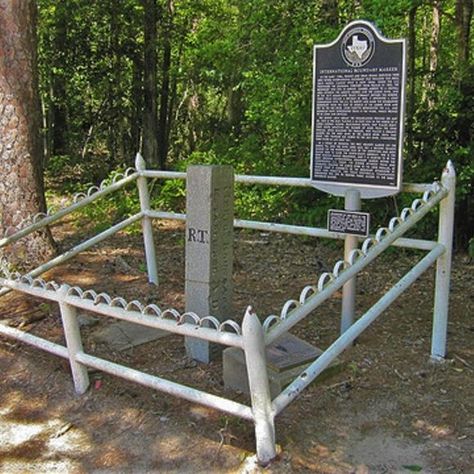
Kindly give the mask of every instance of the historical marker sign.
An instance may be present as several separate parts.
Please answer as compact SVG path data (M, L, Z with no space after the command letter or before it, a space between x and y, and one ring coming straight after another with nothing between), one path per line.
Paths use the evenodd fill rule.
M406 75L405 40L387 40L367 21L357 21L349 24L332 44L316 45L314 49L314 69L311 166L311 178L316 188L337 195L344 195L346 188L357 188L363 197L380 197L394 194L400 191L402 180L402 152L405 79Z
M328 230L332 232L340 233L359 236L367 236L369 232L369 227L370 217L370 213L330 209L328 212Z

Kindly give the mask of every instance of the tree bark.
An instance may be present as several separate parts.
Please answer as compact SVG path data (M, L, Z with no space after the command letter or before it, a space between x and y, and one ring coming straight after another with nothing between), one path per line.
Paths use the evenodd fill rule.
M322 0L321 6L320 15L324 22L329 25L335 27L339 26L339 9L337 0Z
M460 69L469 62L470 42L470 32L473 13L473 0L456 0L456 24L458 36L458 61Z
M52 127L52 142L51 153L54 155L62 155L67 154L67 143L66 136L67 126L66 93L66 87L64 65L67 45L66 41L67 35L67 7L62 1L56 7L53 44L55 52L53 66L51 69L51 106L50 127Z
M414 136L413 131L416 94L416 30L415 25L416 19L417 5L413 5L409 10L408 23L408 52L407 56L408 70L408 89L406 113L407 137L407 154L409 159L413 159L414 143Z
M18 228L22 220L30 218L37 213L46 211L42 173L42 144L40 135L41 115L38 88L36 42L36 3L32 1L22 1L0 0L0 183L0 201L1 227L4 233L8 228ZM23 268L51 257L54 251L54 246L49 230L32 233L9 247L4 256L12 263Z
M428 110L433 110L435 103L436 75L438 67L439 49L439 42L441 23L441 0L435 0L432 9L432 17L429 58L429 72L425 87L426 87L426 95Z
M133 65L132 71L133 71L131 92L133 105L132 110L131 127L130 131L131 137L130 152L130 156L134 156L141 147L140 143L141 141L141 137L143 118L142 114L143 110L143 75L144 63L142 55L138 51L133 53L132 57Z
M459 147L467 149L468 153L462 159L460 155L457 161L458 169L468 168L472 163L472 157L474 125L474 67L470 62L470 43L471 25L473 14L473 0L456 0L456 7L457 59L459 102L456 127ZM456 245L461 248L467 246L469 240L472 236L472 230L474 226L474 196L468 192L462 196L458 203L455 224ZM463 184L465 190L474 187L474 177L472 173L468 175L471 181Z
M472 137L473 127L472 122L473 118L472 101L472 96L474 92L474 74L469 61L470 51L470 30L473 13L473 0L457 0L456 5L456 24L458 43L457 53L458 67L458 86L460 94L460 98L458 114L458 140L460 146L468 146L472 141Z
M173 4L172 0L167 0L167 10L165 16L163 35L163 46L162 79L160 97L159 123L158 130L158 143L159 169L165 169L169 146L168 138L169 136L168 130L170 123L170 110L169 106L170 98L170 79L171 55L173 20Z
M144 159L151 165L159 166L158 143L157 93L157 55L156 51L157 37L157 9L156 0L143 0L144 12L144 107L143 130L143 143L142 147Z

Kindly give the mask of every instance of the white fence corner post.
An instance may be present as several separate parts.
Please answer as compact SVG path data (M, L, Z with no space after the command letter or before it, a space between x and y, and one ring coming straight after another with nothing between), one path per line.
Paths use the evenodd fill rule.
M137 153L135 162L135 166L139 174L137 181L141 211L143 215L142 218L142 226L148 277L149 282L158 285L158 277L156 257L156 252L154 242L152 223L152 219L146 214L150 209L150 200L146 177L142 175L142 172L146 170L146 164L144 159L140 153Z
M69 355L69 361L76 393L81 394L85 393L89 386L89 379L87 367L81 364L76 361L76 355L83 352L83 349L78 321L76 308L66 303L64 299L70 286L65 284L60 287L60 293L62 298L59 304L68 353Z
M450 159L442 173L441 182L442 186L448 190L448 194L440 203L439 212L438 243L442 244L445 248L445 252L437 259L436 272L433 321L431 353L431 360L438 361L445 359L446 354L450 282L453 245L454 215L455 203L456 171Z
M261 324L257 316L249 305L246 311L242 325L242 331L244 350L251 397L252 410L254 418L256 439L257 459L262 465L266 465L276 457L276 453L274 419L274 414L272 408L266 361L266 357L264 337L264 332Z

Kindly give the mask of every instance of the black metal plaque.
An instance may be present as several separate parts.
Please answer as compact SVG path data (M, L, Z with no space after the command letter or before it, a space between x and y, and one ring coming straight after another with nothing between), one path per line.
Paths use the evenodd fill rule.
M401 187L404 102L406 70L405 51L405 41L386 39L367 21L357 21L349 24L332 44L314 46L314 69L311 166L311 178L315 187L337 195L342 195L349 186L360 190L362 197L379 197L398 193Z
M369 232L369 227L370 217L369 213L331 209L328 212L328 230L332 232L361 236L367 236Z

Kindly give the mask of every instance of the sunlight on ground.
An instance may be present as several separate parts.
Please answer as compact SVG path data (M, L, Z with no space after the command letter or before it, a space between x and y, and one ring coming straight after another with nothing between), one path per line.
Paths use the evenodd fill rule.
M19 392L10 392L2 401L2 405L0 409L0 471L16 473L42 472L47 473L59 472L64 473L76 472L82 469L80 463L73 459L93 448L87 435L66 421L59 418L47 419L38 415L44 404L35 399L24 399ZM17 408L21 403L22 411ZM29 418L28 413L33 414Z
M423 420L417 420L413 426L418 430L428 434L436 438L443 438L452 434L453 434L453 429L447 426L443 425L435 425Z

